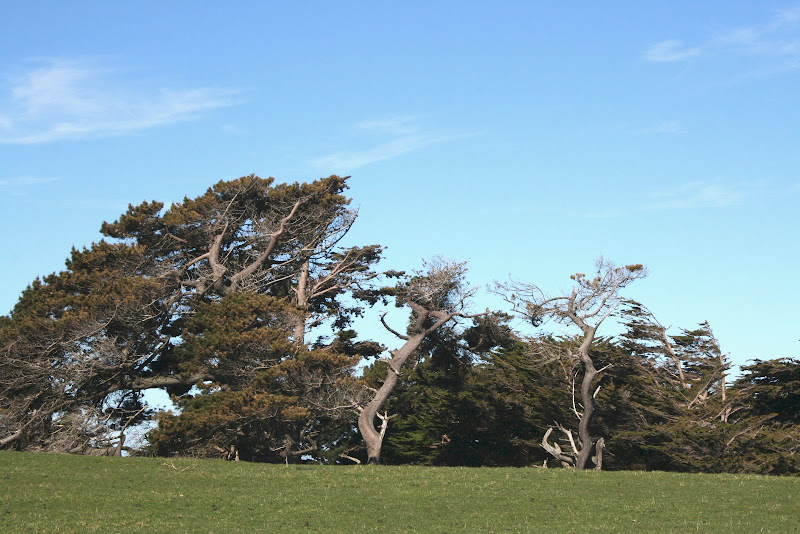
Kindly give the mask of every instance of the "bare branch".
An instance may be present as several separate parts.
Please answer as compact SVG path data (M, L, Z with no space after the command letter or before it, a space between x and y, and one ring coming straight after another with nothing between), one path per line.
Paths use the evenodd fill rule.
M393 329L387 324L385 320L385 316L388 314L384 312L380 317L380 320L383 325L386 329L397 337L404 340L409 340L408 336L403 335Z
M251 275L267 261L275 247L281 235L285 232L287 224L296 214L301 205L307 201L307 198L302 198L297 200L288 214L280 220L278 229L271 234L267 245L259 257L243 269L231 277L231 288L236 288L243 279Z

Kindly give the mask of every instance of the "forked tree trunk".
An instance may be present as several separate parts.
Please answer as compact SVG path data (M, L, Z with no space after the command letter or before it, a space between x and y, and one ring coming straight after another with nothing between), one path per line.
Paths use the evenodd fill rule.
M596 334L596 327L583 326L584 338L579 350L579 355L583 366L584 372L581 388L581 399L583 406L583 412L579 414L580 418L578 430L580 447L577 447L573 440L571 431L559 426L569 439L574 455L563 452L558 444L551 445L548 440L553 428L549 428L542 441L543 448L553 456L561 461L564 466L585 470L590 461L594 464L595 469L602 470L602 465L605 440L601 438L595 443L590 435L589 428L595 408L592 387L595 378L599 372L595 367L589 353L590 348Z

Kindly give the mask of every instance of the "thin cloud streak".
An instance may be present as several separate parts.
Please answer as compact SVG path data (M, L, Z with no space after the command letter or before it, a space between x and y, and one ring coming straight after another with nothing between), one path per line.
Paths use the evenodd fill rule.
M686 46L681 40L673 39L666 40L653 44L642 54L645 60L655 62L674 62L683 61L693 57L702 56L727 52L732 53L743 52L754 55L786 57L800 57L800 40L795 31L800 25L800 5L775 12L771 20L764 24L730 29L719 33L694 46Z
M700 209L720 209L740 204L754 194L765 193L767 185L762 183L748 183L731 186L714 183L696 181L683 184L674 188L648 192L637 208L628 204L624 206L618 205L613 207L614 199L607 199L610 207L595 211L589 210L572 212L573 216L589 220L605 220L623 217L638 216L643 213L662 211ZM800 182L794 184L796 191L800 191Z
M328 168L338 171L350 171L374 163L391 159L440 143L458 138L460 136L440 137L421 135L411 135L388 141L370 149L358 151L342 151L333 153L329 155L314 159L312 163L317 167Z
M235 104L237 92L229 89L199 88L184 90L165 89L139 94L117 87L106 78L103 71L64 61L57 61L29 72L12 83L8 95L0 96L3 108L0 112L0 144L33 144L90 137L117 136L158 126L195 119L203 112Z
M652 202L645 209L654 210L688 209L705 208L719 208L738 204L746 197L743 191L716 184L710 184L702 182L690 182L676 189L651 193Z
M342 150L314 159L310 162L314 167L344 173L375 163L396 158L415 151L434 145L466 138L473 137L478 133L443 134L425 133L414 123L415 117L386 118L359 122L353 126L354 130L376 134L387 134L395 137L372 148L361 150Z
M694 56L698 56L703 52L699 47L691 48L684 47L681 40L666 40L655 44L645 51L643 55L644 59L654 62L673 62L683 60Z

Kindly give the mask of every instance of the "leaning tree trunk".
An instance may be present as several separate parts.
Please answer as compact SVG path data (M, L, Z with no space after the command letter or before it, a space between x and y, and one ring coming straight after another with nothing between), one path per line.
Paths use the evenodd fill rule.
M398 381L400 370L411 355L420 345L430 331L426 330L408 338L405 344L399 349L393 352L392 358L387 362L388 366L386 378L380 388L376 391L372 400L360 411L358 425L367 449L368 464L379 464L383 439L388 425L388 416L378 414L393 391ZM381 425L378 430L375 426L375 418L381 418Z

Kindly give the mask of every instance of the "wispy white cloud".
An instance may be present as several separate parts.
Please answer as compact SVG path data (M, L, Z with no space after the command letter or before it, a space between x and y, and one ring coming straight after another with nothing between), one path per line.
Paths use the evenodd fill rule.
M712 44L721 47L725 47L738 48L753 54L772 55L780 56L785 55L791 56L800 53L800 43L794 40L774 39L767 38L764 32L754 28L740 28L721 35L712 41Z
M723 184L715 182L695 181L668 188L641 193L640 201L636 204L619 202L618 199L607 198L606 206L598 210L587 209L574 211L571 215L583 219L599 221L624 217L639 216L643 213L659 211L702 209L718 209L738 205L750 199L770 192L775 193L776 189L765 182L742 182L735 184ZM796 189L800 193L800 182ZM785 189L781 193L786 195Z
M353 141L363 145L363 134L369 134L369 139L382 136L388 139L369 148L347 149L338 151L313 159L312 163L315 167L324 169L328 172L348 172L370 164L396 158L415 151L437 144L475 136L478 133L464 133L446 134L424 131L416 121L415 116L366 120L355 124L352 128L357 134Z
M643 53L644 59L655 62L673 62L683 60L691 57L700 55L703 51L698 47L685 47L681 40L666 40L654 44Z
M800 25L800 6L776 12L771 20L765 24L735 28L721 32L708 43L708 47L728 47L739 48L750 53L774 55L797 55L800 51L800 45L796 31Z
M234 105L237 92L229 89L209 88L141 90L136 91L126 88L115 82L108 71L77 62L51 61L45 65L27 72L11 81L7 94L0 95L0 144L33 144L68 139L121 135L158 126L195 119L202 113L215 108Z
M693 57L715 55L727 53L743 53L751 55L800 58L800 36L797 31L800 26L800 5L774 12L772 17L764 24L732 28L721 31L694 45L685 45L681 40L673 39L665 40L652 45L642 54L645 60L656 62L674 62L686 60Z
M669 190L654 191L650 195L650 203L644 206L648 209L658 210L704 208L718 208L733 205L742 201L746 196L743 189L719 184L700 182L691 182Z

